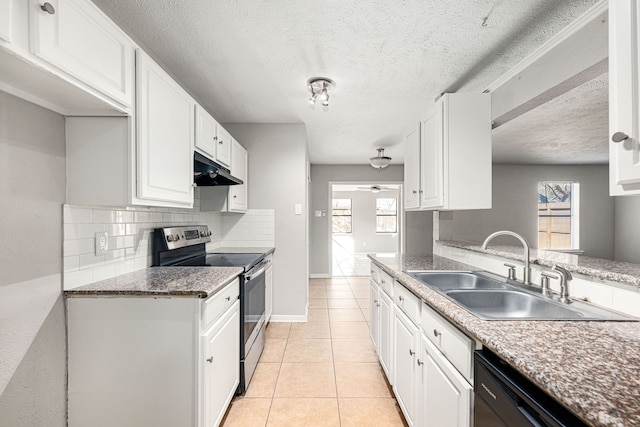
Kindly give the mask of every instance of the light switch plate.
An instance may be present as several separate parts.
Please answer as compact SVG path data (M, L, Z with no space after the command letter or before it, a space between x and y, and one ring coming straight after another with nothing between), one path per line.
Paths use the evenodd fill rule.
M295 215L301 215L302 213L302 204L297 203L294 207Z
M108 233L106 232L96 232L95 235L95 254L98 255L103 255L107 253L108 251Z

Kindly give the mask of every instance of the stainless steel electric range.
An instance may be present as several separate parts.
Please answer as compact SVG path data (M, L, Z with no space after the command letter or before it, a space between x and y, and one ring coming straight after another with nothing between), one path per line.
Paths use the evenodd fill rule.
M152 266L209 266L213 267L230 266L242 267L244 271L240 276L240 372L240 383L236 394L244 394L252 377L264 347L265 339L264 329L265 319L265 272L268 267L269 262L262 253L206 253L206 243L211 241L211 233L205 225L156 228L154 234L152 253Z

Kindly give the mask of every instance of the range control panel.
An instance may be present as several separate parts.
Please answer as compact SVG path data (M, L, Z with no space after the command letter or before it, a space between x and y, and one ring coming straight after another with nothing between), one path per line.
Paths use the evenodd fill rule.
M206 225L200 225L196 226L185 226L175 227L159 228L155 230L156 235L160 235L165 244L167 249L170 250L210 242L211 240L211 233Z

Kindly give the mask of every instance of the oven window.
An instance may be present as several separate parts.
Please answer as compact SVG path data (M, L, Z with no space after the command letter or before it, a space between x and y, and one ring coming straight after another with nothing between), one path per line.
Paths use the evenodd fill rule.
M251 335L264 315L265 309L265 274L263 273L258 276L252 277L252 280L245 282L244 317L244 334L245 344L252 338Z

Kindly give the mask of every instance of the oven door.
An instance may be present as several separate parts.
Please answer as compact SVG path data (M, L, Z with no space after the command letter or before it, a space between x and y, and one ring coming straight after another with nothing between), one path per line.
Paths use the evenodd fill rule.
M251 347L264 323L265 317L265 272L268 265L268 261L263 261L246 273L242 291L244 291L243 306L244 311L243 315L244 351L243 356L246 357Z

